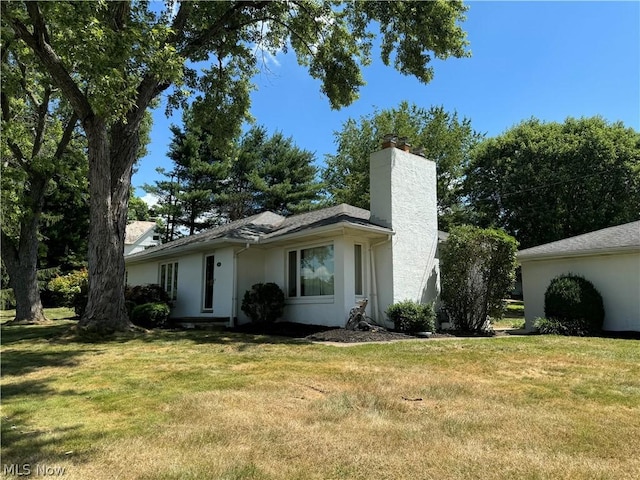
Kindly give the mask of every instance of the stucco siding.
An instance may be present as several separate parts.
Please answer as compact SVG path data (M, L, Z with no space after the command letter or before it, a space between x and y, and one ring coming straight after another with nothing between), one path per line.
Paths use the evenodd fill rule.
M236 307L235 316L240 324L248 322L250 319L241 311L242 302L245 292L251 288L251 286L257 283L265 283L273 280L266 279L265 272L265 254L263 249L251 248L238 252L236 262L237 269L236 276L237 280L236 299L235 297Z
M126 265L127 277L127 285L134 286L139 285L158 284L158 265L155 261L151 263L146 263L130 265Z
M175 318L184 317L196 317L202 315L202 297L203 291L202 287L203 269L203 253L198 253L179 257L157 263L161 263L178 262L178 287L175 301L171 316Z
M602 296L605 310L604 330L613 331L640 331L640 253L580 257L522 262L522 272L526 327L532 330L534 320L539 317L544 317L544 295L551 280L561 274L570 273L580 275L591 281Z
M435 259L438 239L437 211L436 168L435 162L396 148L388 148L371 154L371 215L373 220L393 229L395 233L390 244L381 245L375 250L379 308L383 313L390 304L408 299L419 302L433 301L437 296L436 282L437 268Z

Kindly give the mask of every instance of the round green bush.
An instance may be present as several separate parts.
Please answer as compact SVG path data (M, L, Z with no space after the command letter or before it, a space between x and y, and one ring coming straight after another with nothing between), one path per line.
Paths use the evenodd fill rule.
M131 322L135 325L148 329L159 328L163 328L167 326L170 308L166 303L146 303L135 307L134 307L131 314Z
M394 304L388 307L386 313L390 321L394 322L394 329L400 332L411 333L430 331L434 331L435 327L435 313L432 304L419 304L410 300L406 300Z
M284 293L276 283L259 283L253 285L250 290L246 291L244 295L241 307L242 311L255 323L266 323L273 322L283 315L284 310L285 298Z
M556 277L552 280L545 294L545 317L560 323L566 335L589 335L601 331L605 315L602 298L600 294L591 282L580 276L571 274L567 274Z
M140 305L148 303L163 303L170 304L170 298L168 294L160 285L154 284L149 284L147 285L137 285L132 287L127 286L125 290L125 300L128 302L132 302L136 305Z

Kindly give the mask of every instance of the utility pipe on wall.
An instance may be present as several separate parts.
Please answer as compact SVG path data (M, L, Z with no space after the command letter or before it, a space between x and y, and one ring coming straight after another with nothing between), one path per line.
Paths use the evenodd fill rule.
M238 262L237 260L239 255L250 248L250 244L246 243L244 248L241 249L234 253L233 266L233 277L232 314L230 320L230 327L234 327L237 316L237 302L238 304L237 293L238 289L237 284L237 266Z
M372 302L372 312L373 320L380 325L386 326L386 320L382 316L380 310L377 288L376 271L374 248L389 242L391 241L392 235L388 234L386 239L380 242L370 245L369 244L370 262L371 266L372 286L371 296Z

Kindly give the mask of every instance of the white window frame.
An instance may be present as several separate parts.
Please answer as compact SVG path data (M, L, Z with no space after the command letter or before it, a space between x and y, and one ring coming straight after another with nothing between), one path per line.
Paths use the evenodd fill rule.
M158 283L167 293L172 301L177 299L178 275L178 261L172 261L159 264L158 271ZM172 274L168 274L170 270Z
M365 249L363 244L359 243L354 243L354 291L356 296L360 297L364 296L365 288L365 276L364 253ZM358 247L360 251L358 257ZM358 286L360 287L360 291L358 291ZM358 266L360 267L358 270Z
M303 301L305 299L332 300L335 294L335 247L333 242L326 243L300 246L286 250L286 297L291 300ZM322 247L331 247L333 253L334 271L332 272L334 280L333 293L329 294L313 295L302 295L301 252L305 250L309 250ZM295 268L295 291L293 296L291 290L293 285L291 285L291 274L294 272L291 268L291 254L295 252L295 259L296 263Z

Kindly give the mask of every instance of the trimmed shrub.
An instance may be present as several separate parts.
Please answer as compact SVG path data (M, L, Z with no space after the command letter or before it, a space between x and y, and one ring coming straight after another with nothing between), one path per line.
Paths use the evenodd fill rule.
M445 314L456 330L474 332L486 330L490 326L489 317L502 318L504 311L503 299L508 297L515 280L517 241L502 230L482 229L469 226L453 227L441 253L441 282L442 290L441 297Z
M394 324L394 329L400 332L411 333L429 331L434 331L435 327L435 312L432 304L420 304L410 300L406 300L394 304L388 307L386 313L388 317Z
M568 335L567 331L567 327L560 321L555 319L537 318L534 322L534 327L539 333L544 334Z
M259 283L253 285L250 290L245 292L242 303L241 308L244 313L251 318L253 323L264 323L273 322L283 315L285 299L284 293L276 283Z
M154 284L150 284L146 285L139 285L131 287L127 286L125 290L125 302L132 302L136 305L142 305L148 303L163 303L170 305L171 303L169 295L160 285Z
M147 303L139 305L133 308L131 315L131 322L135 325L148 329L159 328L163 328L167 326L170 308L166 303Z
M57 276L51 279L47 285L47 289L51 294L55 306L61 306L74 308L76 315L81 316L86 306L88 289L88 271L85 269L74 271L62 276Z
M550 283L545 294L545 316L562 332L557 332L566 335L587 335L597 333L601 331L604 319L604 310L602 298L600 294L591 282L580 276L571 274L566 274L554 278Z

